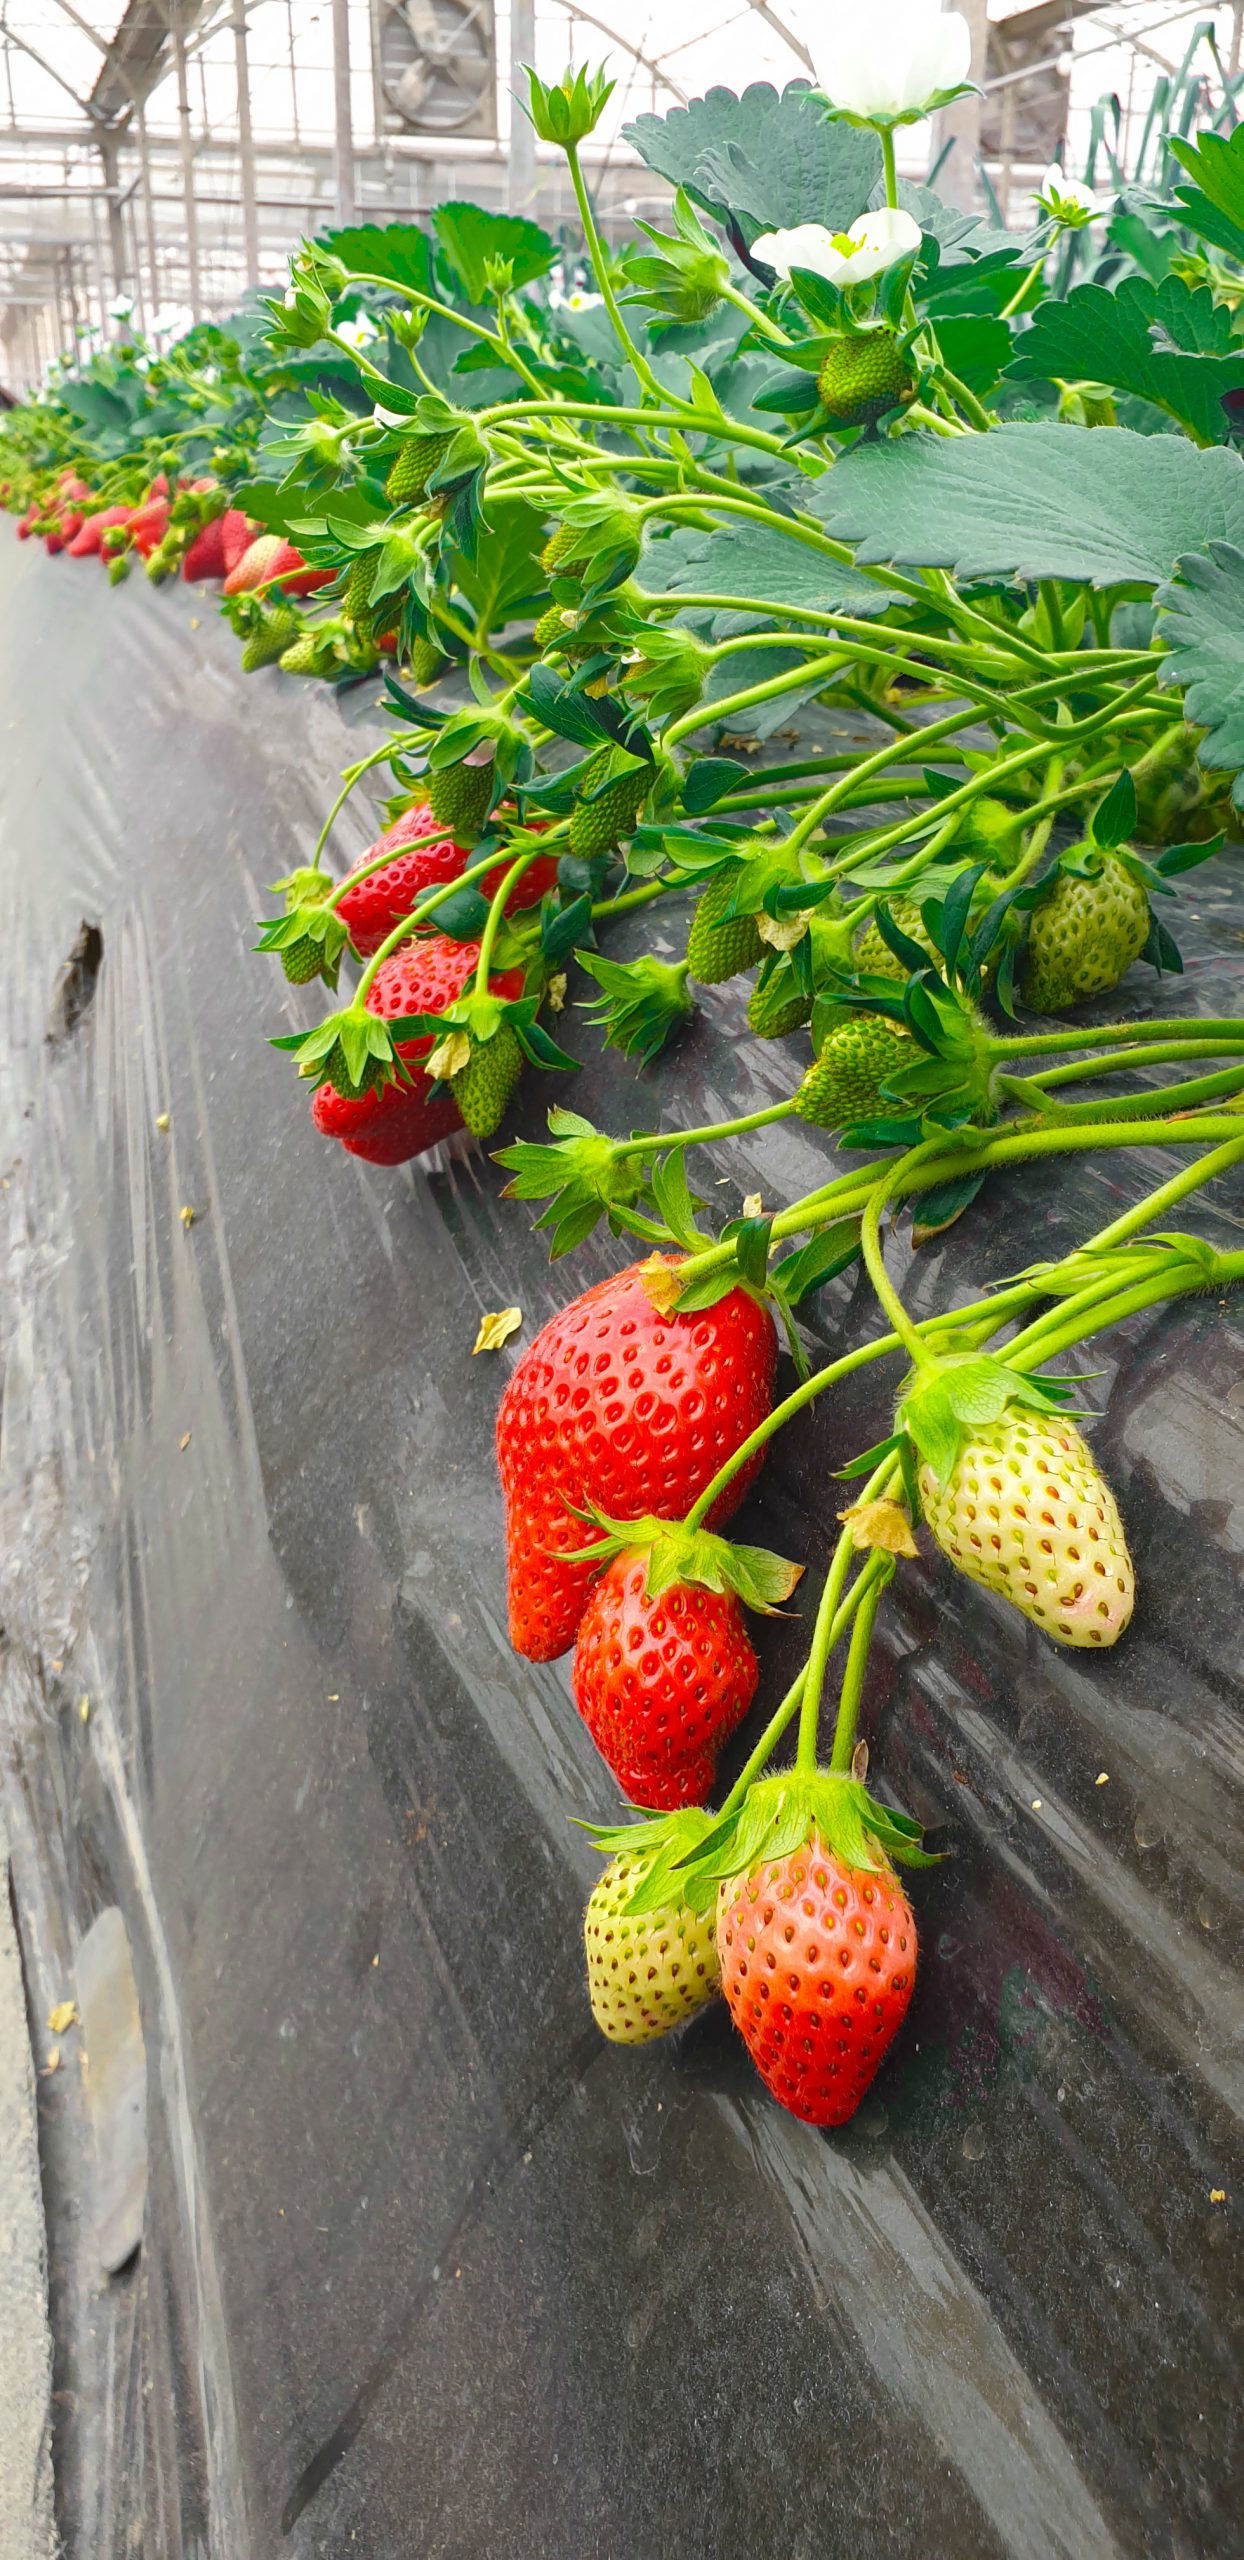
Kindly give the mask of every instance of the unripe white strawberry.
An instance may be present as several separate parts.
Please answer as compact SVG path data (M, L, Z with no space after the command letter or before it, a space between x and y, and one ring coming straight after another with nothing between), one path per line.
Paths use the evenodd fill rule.
M1131 1618L1135 1593L1134 1573L1115 1499L1077 1428L1064 1415L1011 1407L996 1421L975 1427L964 1439L946 1485L926 1462L919 1470L919 1487L924 1518L938 1543L961 1572L1007 1599L1054 1641L1080 1648L1114 1645Z
M648 1861L623 1852L609 1862L590 1897L585 1914L585 1940L589 1995L595 2022L607 2038L625 2044L640 2044L678 2027L716 1995L721 1985L713 1911L700 1915L677 1903L650 1913L631 1915L625 1906Z

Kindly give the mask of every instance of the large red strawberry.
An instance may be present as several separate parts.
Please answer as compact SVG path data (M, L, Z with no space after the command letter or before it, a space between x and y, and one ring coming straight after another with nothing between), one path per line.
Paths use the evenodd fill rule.
M579 1623L572 1674L574 1699L593 1739L630 1802L661 1810L706 1802L712 1786L716 1752L748 1711L757 1686L758 1668L737 1595L689 1582L676 1582L648 1598L649 1555L632 1549L617 1555L591 1591Z
M801 1845L775 1857L761 1857L743 1873L723 1881L719 1891L717 1939L724 1996L762 2079L781 2104L803 2121L822 2126L843 2124L855 2112L899 2029L911 1998L917 1953L916 1925L907 1899L888 1862L863 1867L829 1849L816 1829Z
M511 1641L517 1651L534 1660L552 1660L571 1645L590 1589L593 1566L569 1556L583 1544L583 1529L573 1510L591 1504L621 1520L682 1518L719 1468L770 1410L777 1343L768 1310L739 1288L710 1308L686 1314L661 1312L644 1281L652 1266L635 1264L597 1284L551 1319L524 1353L502 1398L497 1427L497 1446L507 1517ZM735 1476L708 1524L716 1525L736 1509L760 1463L758 1456Z
M392 846L394 858L347 890L338 903L338 912L360 957L372 956L396 924L412 912L420 897L432 888L451 881L476 858L445 829L426 801L415 801L352 866L355 872ZM536 904L556 878L556 856L536 861L517 883L506 905L509 912ZM497 875L508 865L508 855L498 856ZM485 888L495 876L489 873L479 884Z
M220 515L203 525L188 547L182 563L182 578L187 581L221 578L226 574L224 543L225 516Z
M294 545L278 534L262 534L253 541L226 577L222 593L228 597L266 587L278 578L288 596L304 596L331 582L336 573L333 569L310 568Z
M327 1082L316 1089L312 1104L313 1123L321 1133L337 1138L348 1152L374 1164L392 1165L414 1158L464 1125L453 1098L448 1092L434 1099L428 1078L417 1075L412 1087L390 1081L357 1098L341 1096Z
M259 525L239 509L231 508L226 510L221 519L222 553L226 575L236 567L260 531Z
M106 507L85 516L77 533L67 546L70 557L99 556L102 534L111 527L126 522L130 513L129 507L123 505Z

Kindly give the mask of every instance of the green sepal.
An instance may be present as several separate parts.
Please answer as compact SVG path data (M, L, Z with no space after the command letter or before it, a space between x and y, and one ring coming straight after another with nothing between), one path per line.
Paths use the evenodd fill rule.
M584 1009L589 1020L604 1033L604 1042L647 1063L691 1016L695 1006L686 991L687 962L663 963L650 953L626 964L580 949L574 954L579 964L600 986L601 996Z
M704 1529L691 1530L682 1522L671 1522L649 1515L630 1522L615 1522L591 1503L568 1508L603 1532L600 1540L579 1551L566 1551L567 1560L604 1565L622 1553L647 1552L646 1597L654 1600L676 1583L690 1583L720 1594L734 1592L750 1609L766 1615L779 1614L781 1602L789 1598L805 1569L765 1549L736 1544Z
M327 1081L342 1095L353 1099L384 1081L405 1073L396 1055L390 1026L357 1002L329 1017L309 1032L274 1036L268 1045L296 1054L300 1075L315 1085Z
M1074 1382L1021 1372L990 1354L962 1354L946 1358L917 1373L904 1390L895 1413L898 1432L907 1436L943 1487L949 1482L964 1438L976 1429L998 1420L1012 1404L1046 1411L1067 1406L1074 1399Z
M885 1874L893 1865L928 1867L940 1861L922 1848L920 1825L873 1800L860 1779L819 1769L809 1772L789 1770L756 1781L739 1807L712 1822L700 1840L667 1866L663 1879L668 1901L679 1891L692 1908L709 1909L721 1884L796 1851L816 1834L828 1854L855 1871ZM654 1907L645 1899L646 1879L638 1881L628 1909L635 1912Z
M287 910L319 904L328 899L335 885L330 873L305 864L296 868L289 874L268 885L273 894L284 894Z
M520 1140L496 1152L494 1160L514 1175L503 1191L502 1197L550 1202L535 1224L551 1231L550 1259L558 1259L587 1238L603 1215L615 1233L622 1231L613 1214L615 1208L631 1210L644 1194L644 1173L637 1159L625 1157L615 1141L596 1130L592 1122L559 1105L548 1113L548 1124L555 1143L547 1145Z

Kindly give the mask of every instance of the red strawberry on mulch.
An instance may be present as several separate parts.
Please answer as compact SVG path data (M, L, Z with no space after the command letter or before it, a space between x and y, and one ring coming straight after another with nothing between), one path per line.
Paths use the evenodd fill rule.
M67 546L70 557L100 556L102 534L113 526L126 523L131 509L122 505L108 507L85 516L77 533Z
M333 569L310 568L296 547L279 534L261 534L247 548L225 578L223 593L226 598L264 588L279 579L287 596L305 596L330 583L336 574Z
M451 1094L434 1099L427 1078L417 1076L413 1087L390 1082L356 1098L341 1096L327 1083L317 1088L312 1100L313 1123L321 1133L337 1138L348 1152L376 1165L392 1165L411 1160L464 1125Z
M511 1639L517 1651L533 1660L552 1660L572 1644L590 1589L594 1566L570 1554L583 1547L583 1523L573 1515L590 1505L619 1519L682 1519L719 1468L770 1411L777 1342L768 1310L739 1288L710 1308L686 1314L661 1312L646 1284L672 1266L657 1257L603 1280L552 1318L524 1353L502 1398L497 1427L498 1456L506 1504ZM760 1463L759 1456L737 1474L707 1523L714 1527L735 1511Z
M396 924L410 914L425 892L453 880L477 858L450 835L425 801L416 801L401 815L353 865L355 872L391 847L395 858L362 879L339 900L337 911L361 957L371 957ZM556 857L542 858L517 882L506 907L514 913L537 903L556 878ZM509 856L499 854L496 873L486 874L479 884L484 890L508 864Z
M572 1675L574 1699L593 1739L630 1802L661 1810L706 1802L712 1787L716 1752L746 1714L756 1690L759 1671L737 1594L679 1581L648 1598L649 1555L632 1549L617 1555L591 1591L579 1623Z
M224 541L225 516L221 515L212 519L200 529L190 544L183 559L182 576L185 581L222 578L227 574Z
M239 509L231 508L226 510L221 519L222 554L226 574L230 573L238 564L260 531L258 524Z

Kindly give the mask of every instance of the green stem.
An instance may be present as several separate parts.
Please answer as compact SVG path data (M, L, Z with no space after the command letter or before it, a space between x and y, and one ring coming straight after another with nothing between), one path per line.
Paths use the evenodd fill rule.
M938 368L941 380L955 401L979 431L989 431L994 423L978 398L962 380L941 361Z
M534 862L544 856L544 846L538 845L523 853L512 863L492 896L488 915L481 938L474 980L474 992L478 995L487 994L492 956L511 892Z
M882 149L886 205L892 209L898 209L898 185L894 134L892 126L884 125L877 128Z
M608 263L596 224L580 163L577 145L572 142L564 146L586 244L596 280L617 337L629 360L638 379L659 407L664 407L668 397L632 338L614 292Z
M849 1534L843 1531L836 1544L820 1600L803 1685L795 1766L798 1771L809 1773L817 1766L817 1745L820 1707L832 1637L833 1621L840 1605L854 1550Z
M844 1775L850 1774L855 1747L856 1731L876 1616L885 1583L879 1574L856 1612L841 1689L829 1765L832 1772Z
M874 1188L864 1213L860 1236L862 1257L875 1293L897 1337L917 1367L928 1367L931 1357L886 1272L880 1238L880 1220L887 1203L903 1192L908 1175L944 1141L939 1137L923 1141L898 1160Z

